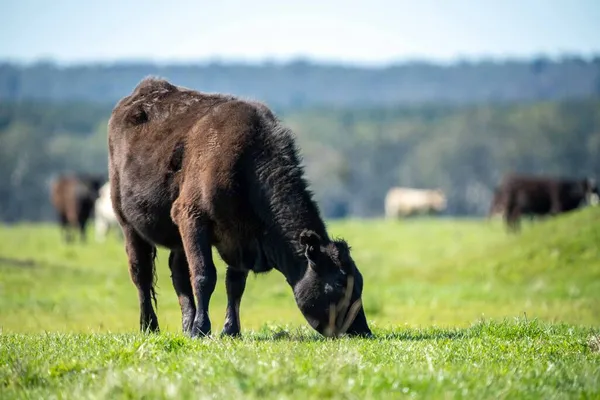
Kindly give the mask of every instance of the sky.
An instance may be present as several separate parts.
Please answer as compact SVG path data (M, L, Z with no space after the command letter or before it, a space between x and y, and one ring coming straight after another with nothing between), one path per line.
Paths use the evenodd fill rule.
M0 60L28 63L43 60L67 64L92 62L137 61L171 62L232 61L250 62L283 61L301 58L324 62L378 65L417 59L441 62L452 62L459 59L506 58L527 58L540 55L555 56L568 53L588 56L600 54L600 0L371 0L367 1L337 0L216 0L98 0L0 0Z

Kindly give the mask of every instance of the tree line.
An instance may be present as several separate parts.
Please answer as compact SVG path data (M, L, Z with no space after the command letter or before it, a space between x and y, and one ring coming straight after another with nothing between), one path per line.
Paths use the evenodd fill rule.
M173 83L204 91L229 93L265 101L277 111L317 106L356 107L382 107L403 104L463 104L511 102L587 97L600 94L600 55L587 59L568 55L558 59L539 57L527 60L497 60L463 61L448 66L416 61L376 68L316 64L303 60L280 64L268 63L253 65L215 62L199 65L157 65L146 63L127 63L63 66L47 62L24 65L0 62L0 100L14 100L34 99L50 101L68 101L73 99L105 103L113 103L126 94L145 76L154 75L169 78Z
M383 215L383 200L388 189L397 185L427 188L440 187L447 192L449 199L448 213L455 215L481 215L486 212L494 187L505 172L514 171L579 177L600 175L600 97L585 98L513 103L462 105L443 104L345 107L318 106L284 110L278 115L296 134L311 185L324 214L329 218L352 216L372 217ZM61 171L74 171L107 174L107 152L106 127L112 104L76 101L0 101L0 220L8 222L50 220L54 218L48 195L49 183Z

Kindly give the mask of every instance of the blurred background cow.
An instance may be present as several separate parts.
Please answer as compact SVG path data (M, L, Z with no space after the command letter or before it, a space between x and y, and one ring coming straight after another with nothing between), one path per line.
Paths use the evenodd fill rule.
M52 183L51 190L51 201L56 211L59 223L62 229L64 240L70 243L73 239L73 230L78 230L82 242L86 242L86 228L88 220L93 216L95 202L99 195L99 189L106 179L101 177L78 174L69 174L60 176Z
M385 213L386 217L390 218L407 217L413 215L439 213L446 209L447 203L446 197L443 191L439 189L431 190L407 188L396 187L389 190L385 199Z
M538 216L555 215L574 210L583 206L597 204L599 192L595 179L591 178L571 179L556 177L510 174L505 176L495 192L490 209L489 216L503 215L510 229L515 231L520 227L519 222L522 215L531 217Z

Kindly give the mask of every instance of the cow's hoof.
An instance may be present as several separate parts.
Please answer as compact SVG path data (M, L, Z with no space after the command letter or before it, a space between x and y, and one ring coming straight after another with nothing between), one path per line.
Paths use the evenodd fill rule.
M200 321L196 319L193 324L191 332L191 337L194 338L199 338L206 337L210 336L211 332L211 325L210 321L206 320Z
M222 336L233 337L239 337L241 336L239 328L232 326L225 325L221 333Z

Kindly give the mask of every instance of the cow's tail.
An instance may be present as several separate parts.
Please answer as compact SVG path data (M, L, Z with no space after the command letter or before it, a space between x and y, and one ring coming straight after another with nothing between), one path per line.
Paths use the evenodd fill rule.
M157 248L153 246L152 248L151 261L151 266L152 282L150 290L151 297L154 303L155 309L158 310L157 302L156 293L155 287L157 283L156 264L157 252Z

